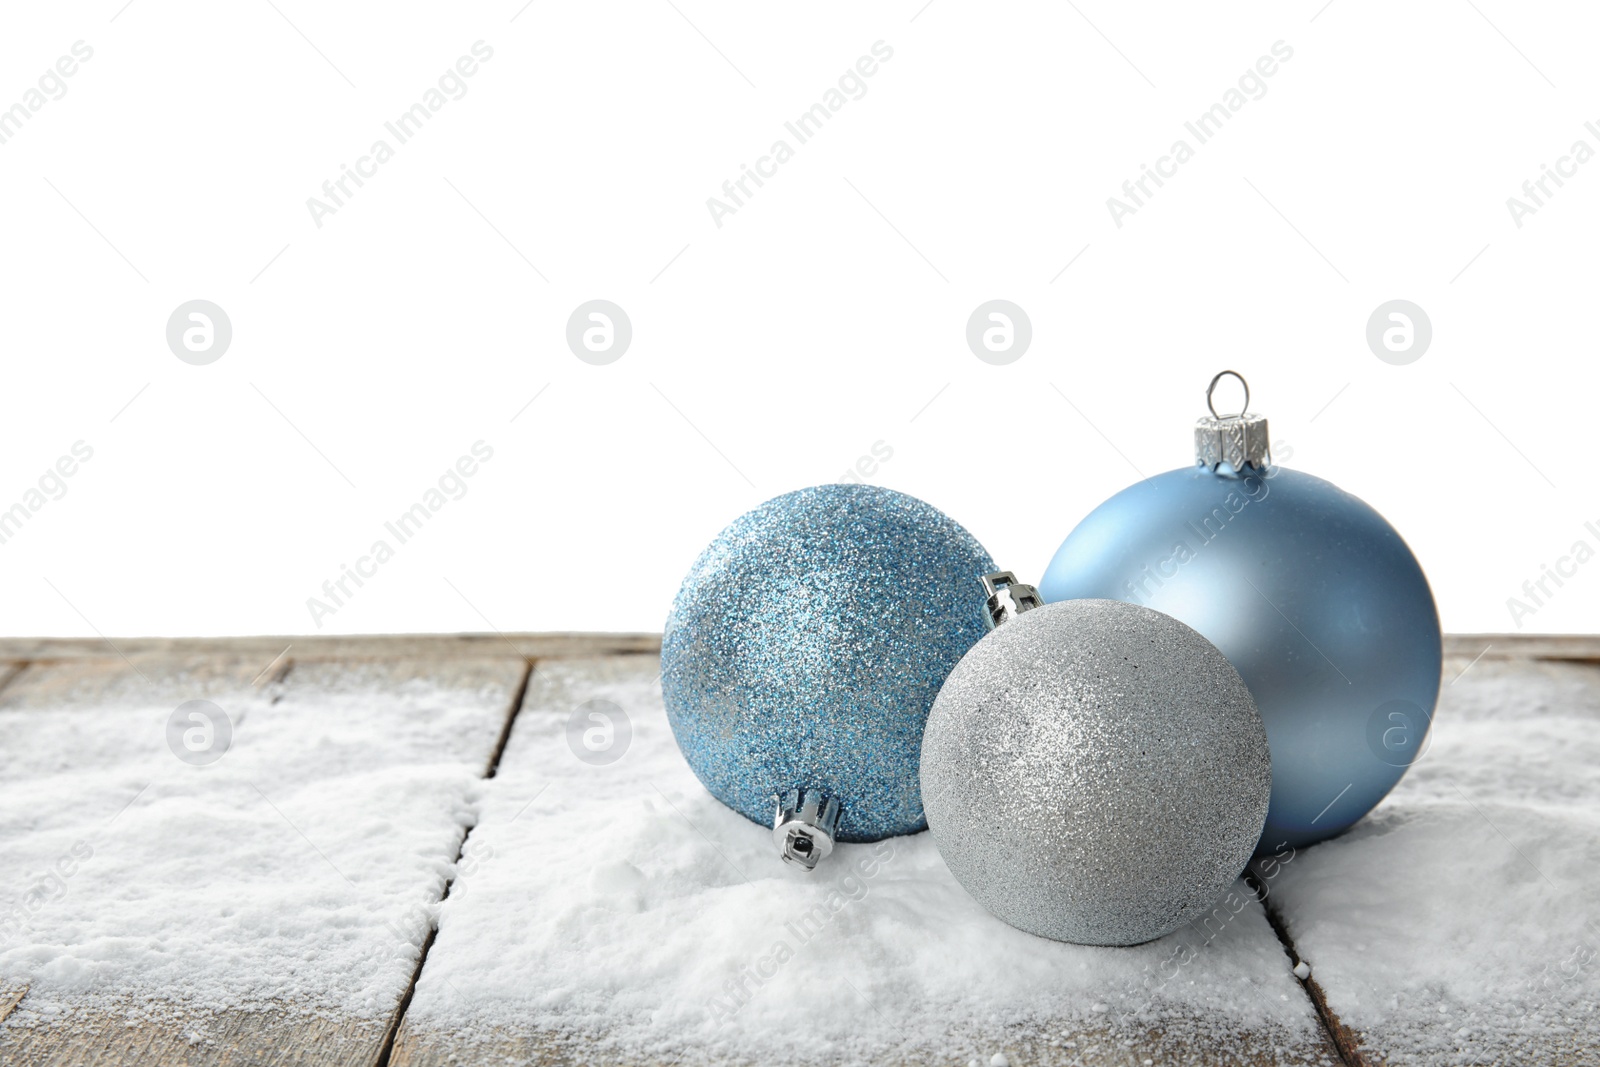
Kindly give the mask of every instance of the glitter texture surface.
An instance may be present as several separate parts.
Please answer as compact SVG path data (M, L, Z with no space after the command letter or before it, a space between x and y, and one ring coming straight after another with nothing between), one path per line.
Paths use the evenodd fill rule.
M842 803L839 840L868 841L925 829L918 775L923 730L933 701L951 669L985 632L979 577L996 569L990 556L965 529L925 502L881 487L839 484L799 490L768 501L727 527L694 563L678 594L664 629L661 679L668 718L687 763L715 797L755 822L771 826L774 794L796 787L822 790Z
M1173 930L1216 906L1249 860L1264 822L1270 796L1271 768L1265 728L1248 690L1226 657L1192 628L1152 610L1111 600L1077 600L1045 605L1006 622L967 653L949 677L932 711L924 738L921 773L928 818L945 863L965 888L991 912L1020 929L1059 940L1098 945L1135 945Z

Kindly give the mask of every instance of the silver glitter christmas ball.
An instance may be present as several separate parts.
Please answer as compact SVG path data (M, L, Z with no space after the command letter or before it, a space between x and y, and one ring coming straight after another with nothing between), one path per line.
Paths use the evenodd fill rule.
M1154 939L1209 911L1244 869L1262 830L1270 797L1271 766L1265 728L1250 693L1226 657L1195 630L1157 611L1108 599L1057 602L1015 615L973 647L951 673L937 698L924 734L921 761L922 793L931 830L949 870L980 903L1012 926L1057 940L1096 945L1131 945Z
M713 796L753 821L773 825L776 795L802 790L838 801L837 840L857 842L916 832L925 827L918 776L923 726L940 686L962 655L985 634L982 605L971 592L995 563L971 534L935 507L907 495L872 485L831 484L792 492L768 501L730 524L700 556L685 579L666 622L661 655L663 696L669 721L685 759Z

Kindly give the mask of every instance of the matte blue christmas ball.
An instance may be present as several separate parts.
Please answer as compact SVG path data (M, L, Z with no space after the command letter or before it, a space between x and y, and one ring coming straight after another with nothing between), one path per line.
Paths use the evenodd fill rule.
M839 841L870 841L926 829L918 779L922 735L930 708L951 668L986 633L982 599L974 596L981 576L996 570L992 558L966 530L935 508L908 495L868 485L835 484L800 490L772 499L731 523L695 561L672 606L662 641L662 687L668 718L685 759L713 796L751 820L772 826L776 795L797 789L819 791L840 801Z
M1368 812L1393 788L1422 749L1439 690L1442 654L1440 626L1431 590L1415 557L1395 529L1366 503L1323 479L1272 465L1232 467L1224 463L1175 470L1144 480L1110 498L1079 523L1059 548L1037 588L1046 602L1084 598L1116 599L1157 609L1195 628L1225 654L1248 685L1265 722L1272 758L1272 797L1259 849L1266 854L1305 845L1342 832Z

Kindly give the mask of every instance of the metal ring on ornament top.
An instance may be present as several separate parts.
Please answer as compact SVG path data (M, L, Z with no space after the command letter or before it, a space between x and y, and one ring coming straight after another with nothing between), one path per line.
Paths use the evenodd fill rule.
M1216 386L1225 376L1231 375L1239 381L1244 390L1244 402L1238 415L1228 417L1235 418L1241 417L1249 411L1249 399L1250 393L1248 384L1245 378L1237 372L1232 370L1224 370L1214 377L1208 387L1206 394L1207 403L1213 417L1219 419L1226 418L1218 413L1214 405L1212 397Z

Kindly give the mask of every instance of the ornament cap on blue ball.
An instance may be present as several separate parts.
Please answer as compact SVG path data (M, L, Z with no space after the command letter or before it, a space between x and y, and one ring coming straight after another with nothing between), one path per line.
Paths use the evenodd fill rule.
M1266 725L1274 765L1271 804L1258 849L1265 853L1300 847L1343 832L1380 802L1422 750L1440 688L1442 641L1437 610L1423 570L1398 532L1373 507L1324 480L1272 464L1265 417L1255 414L1219 415L1211 404L1212 391L1229 370L1214 377L1206 398L1212 414L1195 425L1196 464L1146 479L1113 496L1084 518L1060 546L1038 587L1046 602L1091 598L1115 599L1163 611L1202 633L1228 657L1249 687Z
M936 508L908 495L865 484L834 484L799 490L767 501L730 524L695 561L674 602L662 638L662 688L668 718L686 762L709 791L731 809L772 829L782 857L808 870L838 841L870 841L926 829L918 775L922 735L930 708L949 672L986 629L970 589L995 563L971 534Z

